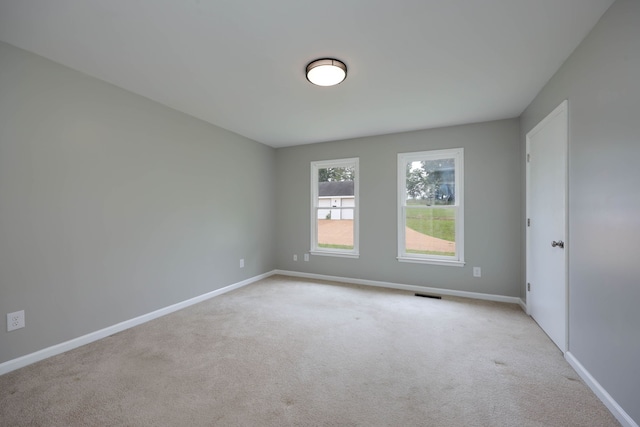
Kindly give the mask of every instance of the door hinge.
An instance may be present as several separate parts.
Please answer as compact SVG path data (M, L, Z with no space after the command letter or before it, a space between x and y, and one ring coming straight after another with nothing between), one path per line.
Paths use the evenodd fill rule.
M531 289L531 284L529 283L527 283L527 291L530 291Z
M527 155L527 156L526 160L527 158L527 163L529 163L531 158L531 156L528 152Z
M531 219L529 218L527 218L527 226L530 227L531 225Z

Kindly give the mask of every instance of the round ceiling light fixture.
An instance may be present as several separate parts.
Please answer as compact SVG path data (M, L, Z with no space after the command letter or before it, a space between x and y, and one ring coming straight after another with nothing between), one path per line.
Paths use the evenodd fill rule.
M308 81L319 86L331 86L336 85L345 80L347 73L347 68L345 64L337 59L327 58L314 60L306 66L306 74Z

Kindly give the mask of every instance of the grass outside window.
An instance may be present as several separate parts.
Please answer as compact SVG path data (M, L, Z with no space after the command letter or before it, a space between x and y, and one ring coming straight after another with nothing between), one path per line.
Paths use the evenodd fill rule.
M406 226L420 233L445 240L455 242L455 210L450 208L414 207L406 207Z

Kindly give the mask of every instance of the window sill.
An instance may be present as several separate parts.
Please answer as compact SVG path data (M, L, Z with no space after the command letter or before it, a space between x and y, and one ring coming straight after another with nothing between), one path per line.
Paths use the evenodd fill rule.
M465 261L449 260L429 259L413 257L401 256L403 257L397 257L398 262L415 263L426 264L447 266L462 267L465 265Z
M351 258L355 259L359 258L359 253L344 253L340 252L322 251L313 251L313 250L309 252L311 255L324 256L338 257L347 258Z

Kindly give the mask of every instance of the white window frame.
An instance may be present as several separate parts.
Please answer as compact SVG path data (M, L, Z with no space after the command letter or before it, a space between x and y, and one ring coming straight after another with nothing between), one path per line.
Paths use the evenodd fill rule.
M311 244L310 253L314 255L343 257L350 258L359 258L359 158L347 158L343 159L317 161L311 162ZM318 205L319 195L318 191L319 187L318 175L320 169L331 167L354 167L354 207L341 207L337 209L353 209L354 245L353 249L343 249L323 248L319 246L317 241L318 209L327 209Z
M418 152L400 153L398 155L398 230L398 261L403 262L420 263L461 267L465 265L464 256L464 149L459 147L454 149L434 150ZM437 206L456 210L455 240L456 252L453 256L419 254L407 253L405 243L406 217L405 213L406 205L406 164L416 161L446 159L453 158L455 167L454 183L455 187L455 205Z

